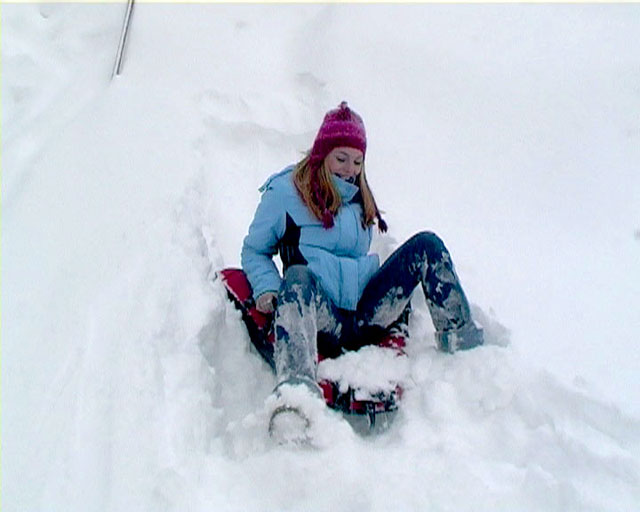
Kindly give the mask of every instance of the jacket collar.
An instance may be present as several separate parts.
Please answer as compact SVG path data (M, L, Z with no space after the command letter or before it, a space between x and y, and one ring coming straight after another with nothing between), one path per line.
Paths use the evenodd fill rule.
M334 185L338 190L344 203L350 202L358 191L359 191L359 187L344 180L339 178L335 175L331 175L332 180Z
M359 190L358 186L347 182L344 180L337 177L336 175L332 174L331 177L334 185L338 190L344 203L351 202ZM295 166L291 165L281 171L270 176L259 189L260 192L264 192L271 184L274 179L292 172Z

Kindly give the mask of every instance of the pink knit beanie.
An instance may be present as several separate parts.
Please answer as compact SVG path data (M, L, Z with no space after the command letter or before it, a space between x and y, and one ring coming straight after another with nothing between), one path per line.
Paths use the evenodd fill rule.
M311 183L314 197L323 212L322 217L323 226L328 229L334 225L333 216L326 206L325 199L320 192L318 180L318 171L327 155L335 148L344 146L354 148L362 151L364 156L366 149L366 133L362 118L354 111L349 108L346 101L342 101L337 108L326 113L315 139L310 155L309 163L311 170Z
M346 101L342 101L337 109L327 112L316 136L310 155L310 165L314 168L320 166L330 151L337 147L345 146L357 149L365 153L366 151L366 134L364 124L362 118L354 111L349 108Z

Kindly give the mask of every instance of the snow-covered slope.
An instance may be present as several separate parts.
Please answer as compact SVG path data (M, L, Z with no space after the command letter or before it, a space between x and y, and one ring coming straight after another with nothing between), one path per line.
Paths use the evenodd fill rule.
M639 336L640 246L633 233L640 227L639 6L437 5L310 5L306 6L136 5L123 76L109 80L125 6L121 5L2 5L2 510L65 510L634 510L640 501ZM321 450L290 451L268 444L261 408L274 383L268 369L250 349L239 318L212 277L215 269L238 264L240 245L258 200L258 187L269 174L295 160L310 144L324 112L345 98L365 117L369 136L367 173L392 230L374 243L383 255L418 229L437 230L451 250L466 289L486 327L491 345L452 357L436 352L424 300L416 296L402 410L388 433L364 439L336 426L334 445Z

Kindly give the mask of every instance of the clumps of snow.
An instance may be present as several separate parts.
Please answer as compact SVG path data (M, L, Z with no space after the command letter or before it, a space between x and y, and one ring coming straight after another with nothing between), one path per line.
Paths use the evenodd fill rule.
M363 399L382 391L389 391L395 389L396 385L406 381L409 371L409 366L406 356L400 354L394 349L375 346L366 346L355 352L348 352L335 359L325 359L318 364L318 378L332 381L337 383L341 392L345 392L350 388L356 391L356 398Z

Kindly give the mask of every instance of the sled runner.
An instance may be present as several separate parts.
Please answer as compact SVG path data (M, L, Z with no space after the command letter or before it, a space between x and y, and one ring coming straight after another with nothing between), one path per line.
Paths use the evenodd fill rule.
M322 390L328 406L343 413L355 429L364 433L385 429L394 418L403 389L398 384L394 388L379 392L374 395L359 389L350 388L345 391L340 389L338 383L321 379L318 383ZM217 274L227 291L229 297L241 313L252 344L262 357L275 372L273 314L265 315L256 309L250 284L242 270L235 268L220 270ZM388 332L377 345L385 349L394 351L398 355L404 355L405 338L401 333ZM327 356L320 353L318 358L322 360Z

